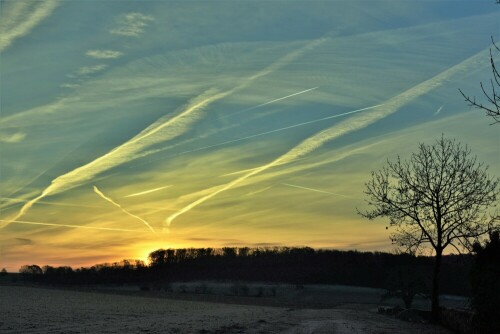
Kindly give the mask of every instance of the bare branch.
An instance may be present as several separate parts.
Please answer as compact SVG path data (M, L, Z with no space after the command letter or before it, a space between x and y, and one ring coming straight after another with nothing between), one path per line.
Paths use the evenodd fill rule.
M493 77L490 81L490 86L487 90L484 84L480 81L480 87L482 92L488 103L488 106L482 103L477 101L475 96L471 97L464 93L460 88L459 90L461 94L469 106L485 111L486 115L492 118L495 121L492 124L500 123L500 96L498 92L498 88L500 88L500 74L496 65L493 53L493 51L500 52L500 47L496 45L496 44L492 36L491 38L492 42L492 46L490 49L490 65ZM498 0L497 3L500 3Z

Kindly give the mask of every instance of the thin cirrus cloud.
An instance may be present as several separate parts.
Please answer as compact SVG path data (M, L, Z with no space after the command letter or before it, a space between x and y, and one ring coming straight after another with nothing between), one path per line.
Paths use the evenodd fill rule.
M143 34L144 30L148 25L155 18L136 12L123 15L119 18L115 28L111 29L110 32L112 34L133 37L137 37Z
M57 194L76 187L89 181L98 174L143 155L143 150L149 146L175 138L189 130L194 123L203 116L201 111L209 105L221 99L247 87L253 82L285 66L299 57L325 42L327 38L320 38L306 43L301 47L283 56L255 74L242 80L240 84L233 88L222 92L210 90L195 98L173 118L169 115L161 118L134 137L120 146L92 161L54 179L48 187L44 189L40 195L25 203L11 220L17 220L21 217L35 204L40 200L48 196ZM6 227L8 223L0 224L0 228Z
M7 49L14 41L28 34L45 19L52 14L52 13L59 4L59 0L33 1L27 1L18 0L14 1L4 1L2 4L2 8L0 18L0 51Z
M364 128L394 113L404 105L412 101L426 93L440 86L448 79L452 76L465 71L471 67L478 64L480 59L487 54L487 50L484 50L454 66L392 98L376 108L370 113L358 114L334 126L322 131L308 138L284 154L270 162L253 169L236 179L217 188L208 194L189 204L167 217L164 222L168 228L176 218L186 213L201 204L221 193L231 189L249 178L257 175L273 167L291 162L315 150L327 142L351 132Z
M87 56L98 59L115 59L120 57L123 56L123 52L111 50L90 50L86 52Z

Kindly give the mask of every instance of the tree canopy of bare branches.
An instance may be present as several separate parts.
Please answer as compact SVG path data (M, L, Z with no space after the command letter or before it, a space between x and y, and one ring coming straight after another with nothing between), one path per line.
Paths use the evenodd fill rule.
M480 84L481 89L486 101L486 102L477 101L475 96L466 95L461 89L459 90L465 100L469 105L479 109L485 111L486 115L492 118L494 122L491 124L500 123L500 75L494 59L494 53L500 53L500 48L497 46L492 37L492 46L490 49L490 65L493 76L490 80L489 85L487 85L482 82ZM497 3L500 3L500 0L497 0Z
M443 136L432 145L419 144L418 152L412 154L409 160L404 161L399 157L393 162L389 161L381 170L372 172L372 179L366 183L365 192L370 209L358 213L371 220L380 217L387 217L392 229L391 240L399 246L413 253L427 245L433 249L435 258L432 297L432 316L434 321L439 321L439 273L443 251L448 247L453 247L457 250L470 249L475 241L493 229L497 221L488 215L488 210L497 204L499 178L490 177L487 172L487 168L472 155L470 148Z

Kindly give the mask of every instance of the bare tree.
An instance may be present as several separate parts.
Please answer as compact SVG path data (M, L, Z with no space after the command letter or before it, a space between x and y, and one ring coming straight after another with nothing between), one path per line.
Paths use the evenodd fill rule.
M494 78L490 79L489 87L485 87L486 85L481 82L480 85L483 94L487 102L484 103L476 100L476 97L467 95L460 89L459 90L465 100L469 105L479 109L485 111L487 116L491 117L495 121L491 124L500 123L500 74L496 65L493 54L496 53L500 53L500 49L495 43L492 36L492 46L490 49L490 64L493 77ZM500 3L500 0L497 0L497 3Z
M477 161L476 157L471 156L471 149L453 140L447 139L443 136L432 145L420 144L418 152L412 154L409 160L403 162L399 157L393 162L389 161L381 170L373 172L371 180L367 182L365 191L370 210L358 213L371 220L380 217L388 217L390 225L395 230L391 235L392 242L412 253L416 252L423 247L430 247L433 251L435 259L432 284L432 321L439 322L439 275L443 251L448 247L453 247L458 251L471 248L474 242L491 230L496 221L488 217L488 209L497 205L496 200L499 193L497 189L500 178L491 178L487 173L487 167Z

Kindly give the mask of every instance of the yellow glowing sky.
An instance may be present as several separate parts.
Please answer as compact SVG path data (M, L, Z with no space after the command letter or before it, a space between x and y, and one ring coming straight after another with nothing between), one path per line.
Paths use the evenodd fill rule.
M452 11L448 1L382 1L210 2L130 1L74 2L1 1L1 51L0 184L0 266L14 271L26 263L81 266L127 258L146 258L149 252L158 248L286 245L365 250L392 250L384 220L368 222L356 214L356 208L364 208L363 188L372 171L399 154L405 158L421 141L430 143L443 133L469 145L480 160L489 165L491 174L500 175L500 132L485 116L466 105L457 88L480 96L478 83L489 76L488 50L490 35L500 34L498 7L485 0L470 5L467 1L454 1Z

